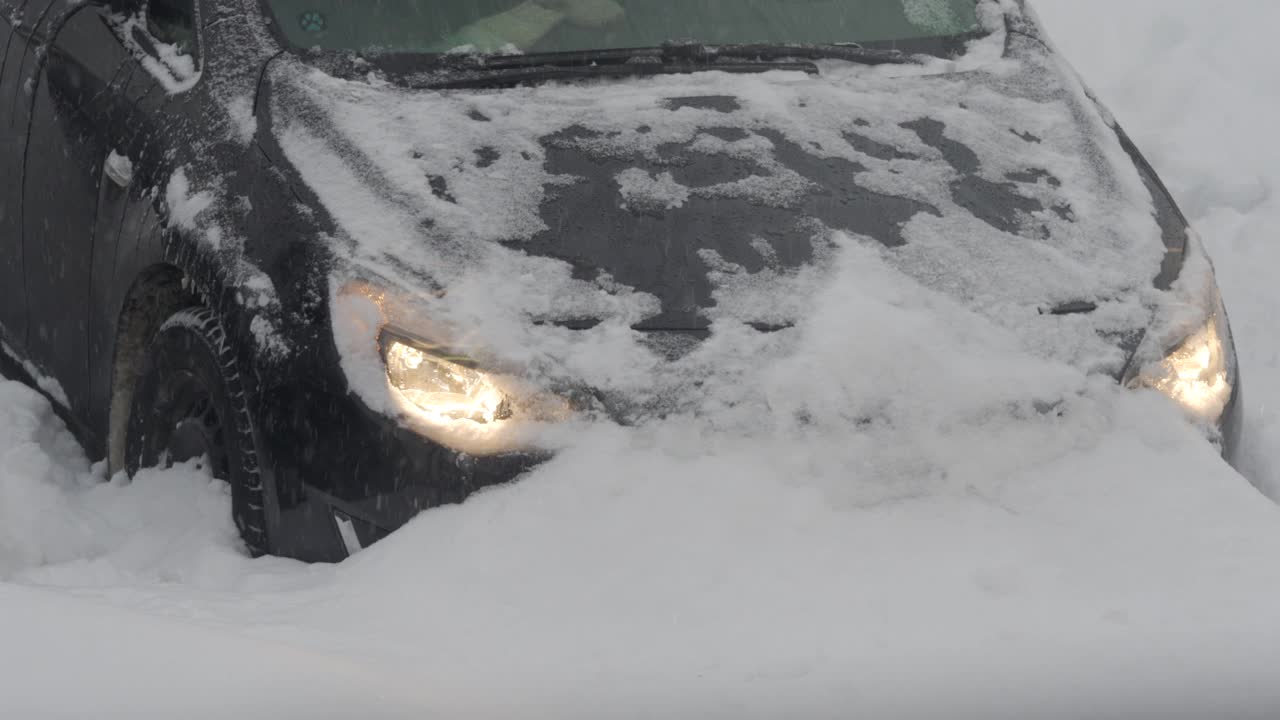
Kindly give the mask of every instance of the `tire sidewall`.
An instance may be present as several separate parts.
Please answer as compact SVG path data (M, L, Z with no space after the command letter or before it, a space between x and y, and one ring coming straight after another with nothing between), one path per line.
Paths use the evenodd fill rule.
M177 312L162 324L151 341L140 369L126 431L126 465L130 476L142 468L165 464L169 439L176 418L171 416L170 397L178 383L194 381L202 385L220 424L221 448L226 460L225 471L218 473L231 487L232 517L250 553L255 556L267 553L266 515L248 399L237 365L235 353L217 316L206 308L195 307Z

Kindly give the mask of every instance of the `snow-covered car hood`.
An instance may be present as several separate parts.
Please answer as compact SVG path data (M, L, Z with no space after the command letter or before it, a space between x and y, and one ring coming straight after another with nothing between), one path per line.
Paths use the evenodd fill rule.
M1002 351L1083 374L1117 374L1127 361L1122 339L1149 325L1159 299L1154 284L1166 252L1149 191L1112 130L1065 66L1048 54L1041 58L872 69L831 61L817 77L783 71L751 76L717 73L487 91L417 91L371 80L340 80L291 59L273 67L271 110L276 141L335 221L335 291L352 277L371 275L402 293L432 327L449 327L447 342L478 349L543 381L584 383L627 406L695 411L761 402L774 411L759 368L801 373L805 355L834 342L861 368L921 354L936 362L962 346L992 358L979 385L999 403L1003 384L1018 398L1056 392L1043 370L1020 388L1015 367L993 359ZM928 307L935 320L893 329L891 345L883 347L886 317L906 307ZM935 368L949 386L965 372L944 363ZM808 401L786 391L798 414L807 416Z

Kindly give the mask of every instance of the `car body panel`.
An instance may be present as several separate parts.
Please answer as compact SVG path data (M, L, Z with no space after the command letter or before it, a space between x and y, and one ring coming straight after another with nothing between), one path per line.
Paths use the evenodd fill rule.
M39 159L28 163L23 179L23 253L28 300L34 308L57 308L57 313L31 313L26 353L29 360L60 382L77 416L90 414L88 329L94 259L97 252L98 200L103 189L103 166L126 122L113 114L116 94L108 90L132 60L99 15L82 4L53 0L41 30L52 38L45 42L41 71L35 76L33 106L27 143L27 156Z
M20 71L27 54L27 32L17 28L24 22L27 0L5 0L0 5L0 86L0 165L9 179L0 183L0 238L6 241L5 247L8 252L0 253L0 286L8 289L4 302L0 304L0 325L6 329L5 340L18 353L26 346L27 305L22 250L20 245L22 232L22 191L21 180L25 159L27 125L26 96L22 94L23 77Z

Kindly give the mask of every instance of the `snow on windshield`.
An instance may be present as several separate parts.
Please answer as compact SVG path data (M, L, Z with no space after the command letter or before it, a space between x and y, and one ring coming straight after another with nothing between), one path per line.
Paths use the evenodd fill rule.
M954 2L947 0L902 0L903 9L906 17L911 24L932 33L941 34L954 31L957 27L967 27L961 19L963 16Z

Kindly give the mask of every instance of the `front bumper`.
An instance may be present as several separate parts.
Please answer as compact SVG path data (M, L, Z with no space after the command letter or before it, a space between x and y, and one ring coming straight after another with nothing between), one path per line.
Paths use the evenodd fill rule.
M1221 434L1220 447L1222 454L1229 464L1238 469L1239 452L1244 423L1242 383L1237 369L1231 398L1227 406L1219 425L1219 429Z
M278 518L270 532L273 553L309 561L340 561L349 555L350 538L344 538L341 525L348 521L363 548L387 536L425 510L461 502L480 489L514 480L551 457L549 453L520 452L478 457L443 447L400 425L396 420L368 408L355 395L298 398L281 407L301 408L273 422L281 431L266 434L273 447Z

